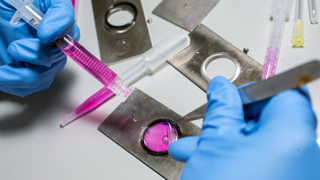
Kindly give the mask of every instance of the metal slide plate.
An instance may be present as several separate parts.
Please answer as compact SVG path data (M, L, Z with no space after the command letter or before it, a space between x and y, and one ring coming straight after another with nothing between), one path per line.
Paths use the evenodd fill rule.
M92 0L92 4L94 13L96 29L98 38L99 46L101 57L102 62L107 65L114 64L139 55L150 49L152 45L146 23L142 7L140 0L116 0L118 1L110 0ZM120 27L111 25L106 22L106 16L121 10L130 12L135 18L129 23Z
M221 0L164 0L154 9L153 14L154 14L164 19L185 29L189 31L192 31L195 27L201 23L201 22L207 15L216 5Z
M183 167L183 163L177 162L167 155L155 156L149 154L141 147L140 140L142 132L151 121L162 118L167 118L174 121L182 117L167 107L157 101L143 92L136 88L124 103L123 101L99 127L99 130L134 156L165 178L171 180L177 180ZM190 122L189 122L179 124L180 130L182 137L200 135L201 129L197 126Z
M169 63L193 82L206 92L208 83L201 74L201 67L203 62L210 56L214 54L219 54L224 53L229 55L233 57L231 60L235 63L237 68L236 73L232 82L237 86L250 82L255 81L261 80L262 72L262 65L257 62L246 54L238 49L218 35L200 23L189 35L191 40L190 46L185 49L169 59L168 60Z

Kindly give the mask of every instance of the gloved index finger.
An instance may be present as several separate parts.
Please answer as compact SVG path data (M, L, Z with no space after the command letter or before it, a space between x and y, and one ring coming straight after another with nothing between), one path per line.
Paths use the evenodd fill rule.
M223 77L215 77L210 83L208 87L207 94L208 102L207 111L203 123L203 136L205 133L206 129L216 129L221 134L229 134L230 130L235 132L234 130L240 132L243 127L245 127L244 115L242 103L237 89L230 81Z
M46 4L44 8L48 8L45 14L44 15L42 20L39 25L38 32L38 38L44 43L48 43L65 36L71 31L74 25L75 21L74 11L73 6L70 0L51 0L51 3Z

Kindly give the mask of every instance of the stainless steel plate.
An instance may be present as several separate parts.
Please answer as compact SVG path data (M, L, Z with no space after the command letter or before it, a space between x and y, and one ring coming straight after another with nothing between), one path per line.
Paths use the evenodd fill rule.
M195 27L201 23L201 22L206 16L216 5L220 0L164 0L154 9L153 14L154 14L164 19L185 29L189 31L192 31Z
M232 79L232 82L237 86L253 81L257 81L261 80L262 70L262 65L261 65L246 54L238 49L218 35L200 23L189 35L191 40L190 46L185 49L168 60L169 63L183 74L202 89L202 90L207 91L208 82L201 74L201 69L203 64L207 58L211 58L216 57L216 58L223 57L228 58L233 61L236 66L236 70L235 75Z
M121 103L104 122L100 125L98 129L107 136L137 158L162 176L167 179L173 180L177 180L183 167L183 163L176 162L169 155L158 156L154 156L147 153L142 147L140 143L140 139L143 131L150 122L162 118L170 119L174 121L182 117L170 109L138 89L135 89L125 102ZM182 137L189 136L195 136L200 135L201 129L192 123L187 122L185 123L179 124L180 130Z
M140 55L151 48L152 46L143 11L140 0L116 0L118 1L110 0L92 0L95 22L98 38L99 46L101 57L102 62L108 65L120 62L129 58ZM132 14L134 18L129 23L122 26L114 26L106 21L109 16L119 11L126 11Z

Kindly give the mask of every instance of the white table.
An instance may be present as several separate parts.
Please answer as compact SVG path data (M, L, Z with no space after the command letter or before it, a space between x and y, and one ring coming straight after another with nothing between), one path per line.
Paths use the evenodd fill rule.
M64 180L111 179L115 180L130 179L164 179L97 130L97 128L112 111L120 104L120 98L114 98L101 106L93 112L79 119L62 130L59 126L59 122L87 98L103 86L70 59L64 70L58 75L50 88L22 99L0 92L0 179L21 180L45 179L50 180ZM250 48L248 55L262 64L265 56L269 32L271 27L270 13L271 0L260 1L254 0L222 0L204 20L203 24L240 49ZM145 76L133 85L178 113L184 115L207 101L205 93L171 66L166 64L152 76ZM304 48L292 48L291 39L293 27L294 15L293 10L290 19L286 24L276 74L316 58L320 58L320 24L311 26L306 3L304 10L306 42ZM79 6L78 24L81 30L81 38L80 43L98 57L100 56L92 9L91 0L81 0ZM152 14L152 11L162 0L142 0L145 15L146 19L151 18L153 22L147 24L152 41L154 45L175 31L178 27ZM314 109L320 118L320 80L309 83ZM134 59L111 67L116 73L120 74L139 59ZM201 121L195 123L200 126Z

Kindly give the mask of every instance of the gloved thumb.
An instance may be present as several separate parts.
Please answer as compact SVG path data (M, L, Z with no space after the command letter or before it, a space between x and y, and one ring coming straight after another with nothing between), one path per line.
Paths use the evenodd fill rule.
M70 0L52 0L47 3L48 4L44 3L40 5L46 4L44 8L48 8L48 9L45 13L41 22L38 29L37 34L40 41L44 43L48 43L65 36L71 31L75 23L75 19L73 6ZM45 3L49 1L45 0Z
M209 138L217 136L229 136L240 132L245 126L243 107L241 99L236 86L232 84L229 80L223 77L216 77L212 79L208 86L207 94L208 104L206 114L204 118L203 127L201 137L204 138Z
M190 136L192 137L187 137L179 139L176 141L171 143L168 150L169 155L175 160L181 162L186 162L188 159L196 149L199 138L198 136Z

